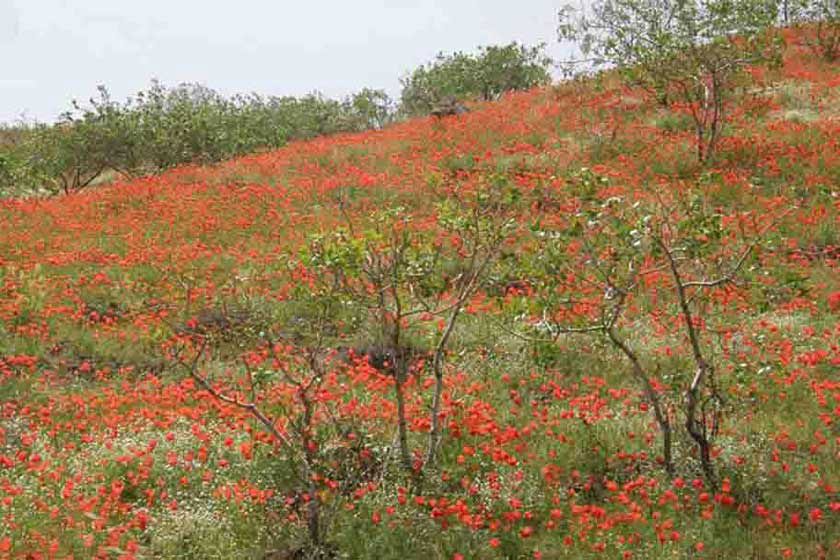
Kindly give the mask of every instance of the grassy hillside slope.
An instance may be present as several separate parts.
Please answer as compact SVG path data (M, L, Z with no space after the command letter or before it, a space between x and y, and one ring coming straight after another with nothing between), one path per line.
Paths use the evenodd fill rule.
M749 282L712 291L717 323L703 325L727 402L714 453L722 483L716 490L704 483L685 437L675 443L681 459L674 480L658 468L657 431L620 354L596 337L560 337L551 353L499 325L517 290L479 291L456 330L443 399L446 431L440 465L420 483L403 474L391 458L395 413L390 376L359 364L327 384L341 418L354 425L357 479L352 492L324 489L325 508L335 505L328 540L341 558L828 558L840 556L840 108L840 67L821 62L789 34L783 68L755 73L734 104L717 161L705 169L696 165L689 122L662 108L644 91L625 88L610 76L507 96L456 118L414 120L380 131L316 139L212 167L184 169L57 199L0 201L0 558L293 558L302 534L302 508L283 451L243 410L217 401L175 366L169 351L185 334L213 333L219 342L203 367L222 381L246 358L269 363L258 334L269 329L295 286L308 280L288 263L313 234L369 227L374 211L401 206L417 228L432 227L441 190L474 188L502 177L524 194L520 224L560 222L588 197L641 201L700 188L725 221L785 215L754 259ZM634 314L623 327L633 343L658 368L657 384L664 395L685 376L687 347L671 311ZM428 428L429 376L422 371L409 380L407 409L412 448L421 449ZM268 389L266 407L291 399L288 386ZM578 178L586 172L606 179L583 190ZM533 242L524 240L510 250L526 252Z

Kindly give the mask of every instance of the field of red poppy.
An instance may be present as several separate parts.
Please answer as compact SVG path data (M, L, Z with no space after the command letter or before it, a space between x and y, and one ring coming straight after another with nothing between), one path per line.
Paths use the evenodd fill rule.
M627 88L609 74L505 97L454 117L411 120L380 131L315 139L211 167L192 167L53 199L0 201L0 558L671 558L838 558L840 548L840 69L815 57L790 34L782 68L752 72L729 106L728 123L715 162L696 164L691 125L679 107L663 108L645 91Z

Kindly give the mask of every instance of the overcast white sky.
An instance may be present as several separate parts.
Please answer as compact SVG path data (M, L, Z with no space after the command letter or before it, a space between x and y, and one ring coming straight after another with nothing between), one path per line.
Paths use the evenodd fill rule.
M472 50L479 45L506 43L514 40L531 44L545 40L552 55L559 55L555 34L557 0L11 0L0 0L0 122L11 121L23 114L30 119L51 120L68 107L71 99L87 100L101 83L119 100L147 86L153 77L169 85L185 82L199 82L226 93L247 92L300 95L315 90L337 97L365 86L387 89L392 94L399 93L398 79L410 69L430 59L439 51Z

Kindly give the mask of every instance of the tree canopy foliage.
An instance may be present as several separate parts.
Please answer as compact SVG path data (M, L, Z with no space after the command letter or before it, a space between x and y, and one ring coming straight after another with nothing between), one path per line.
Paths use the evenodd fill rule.
M186 83L170 88L154 80L150 87L121 102L114 100L103 85L85 105L74 101L70 110L62 114L55 125L41 124L9 128L17 134L16 142L0 141L0 193L8 195L73 192L103 179L106 174L115 172L129 177L158 172L187 163L209 164L259 150L280 147L289 141L342 132L382 129L397 118L433 114L444 101L454 104L467 99L493 100L506 91L526 89L549 82L549 61L541 45L532 48L514 43L504 46L481 47L477 54L440 54L434 62L415 69L403 82L402 102L399 106L384 90L365 88L342 99L330 99L316 92L300 97L250 94L227 97L202 84Z
M595 68L607 66L615 67L630 84L643 86L656 92L665 105L674 97L688 108L696 129L698 158L703 161L713 157L726 118L725 109L726 99L740 74L747 66L775 60L780 50L770 30L777 17L777 1L765 0L597 0L584 10L567 5L560 11L559 38L576 43L584 55L583 59L567 61L567 69L583 61Z
M401 109L407 115L429 114L435 107L449 98L463 99L474 98L486 101L493 100L507 91L522 90L545 84L550 81L549 67L551 60L544 54L544 45L529 47L514 42L509 45L481 47L477 54L458 52L438 55L435 61L417 68L402 80Z
M187 163L213 163L266 148L276 148L290 141L339 132L352 132L384 127L393 116L392 101L384 91L366 88L341 100L329 99L316 92L302 97L265 97L255 94L227 97L201 84L186 83L170 88L154 80L149 88L122 102L115 101L104 86L97 87L97 95L84 104L74 101L70 110L62 114L55 125L42 124L8 129L8 138L15 129L15 142L7 141L0 146L0 188L16 193L67 193L81 189L100 179L107 172L116 172L129 177L158 172Z

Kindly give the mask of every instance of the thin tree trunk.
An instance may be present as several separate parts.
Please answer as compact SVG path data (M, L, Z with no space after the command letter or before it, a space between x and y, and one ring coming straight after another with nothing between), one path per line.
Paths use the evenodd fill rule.
M685 395L685 428L698 447L702 469L707 480L714 488L716 484L716 476L711 454L711 443L707 433L705 420L697 420L697 408L699 404L699 397L706 379L711 375L712 368L703 355L687 296L686 289L673 254L661 239L656 240L666 254L675 284L679 303L692 350L692 356L696 366L695 374L691 384Z
M435 379L435 384L430 419L431 421L425 465L429 466L433 466L436 461L437 450L440 439L440 412L443 387L443 380L444 374L443 370L446 348L463 304L459 302L453 310L442 336L437 346L433 360L433 368Z
M647 401L653 409L653 414L662 436L662 454L665 470L670 478L675 475L671 423L668 416L662 408L662 404L637 355L615 331L615 323L622 311L626 294L620 294L607 329L607 335L612 343L625 355L630 362L636 381L641 384Z
M312 438L313 418L313 406L305 392L301 388L301 399L304 407L303 424L300 435L304 450L304 468L307 479L307 493L308 497L306 521L309 538L311 544L315 550L319 550L322 544L321 515L316 483L314 477L316 460L315 443Z
M320 549L322 544L321 539L320 506L317 494L317 487L311 473L309 473L308 494L309 499L307 506L307 530L310 542L315 550Z
M400 458L403 467L409 471L413 469L411 458L408 445L407 425L404 392L404 386L405 378L403 372L399 371L395 367L395 396L397 405L398 427L398 438Z
M705 149L705 133L702 124L698 123L696 126L697 154L698 160L700 163L704 163L706 158Z
M471 273L465 282L451 311L448 322L436 348L433 363L433 367L435 378L435 388L432 405L430 421L430 428L427 452L424 465L434 465L436 461L437 451L441 438L440 413L443 385L445 352L457 321L468 299L474 294L477 283L495 256L495 247L479 263L474 262L477 255L474 252L472 260Z
M408 433L404 390L404 386L407 379L407 367L401 346L402 342L401 337L402 305L397 288L398 280L393 277L389 279L391 283L389 287L392 293L395 307L392 330L390 334L391 354L391 359L395 382L395 398L397 406L398 443L401 464L406 471L412 471L413 467L408 442ZM379 297L380 320L383 331L383 339L388 340L389 321L387 305L385 299L384 290L380 290Z
M646 399L653 409L655 418L662 437L664 467L669 477L675 476L675 470L672 453L672 430L669 418L662 408L661 402L649 378L645 373L635 352L622 340L615 333L614 326L610 325L606 332L610 339L625 355L631 363L634 376L642 386Z

